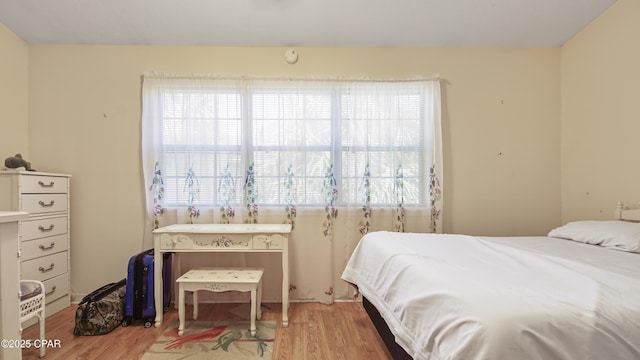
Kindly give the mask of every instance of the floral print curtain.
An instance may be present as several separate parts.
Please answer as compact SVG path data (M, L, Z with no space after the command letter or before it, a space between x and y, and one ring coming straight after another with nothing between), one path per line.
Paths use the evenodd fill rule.
M147 74L143 82L142 150L148 219L143 246L152 247L151 230L175 223L289 223L293 229L290 244L290 300L330 303L337 299L352 299L353 289L339 277L359 238L371 231L442 232L442 157L440 87L439 78L393 83L338 80L333 81L195 78ZM175 267L175 277L195 266L260 266L265 268L263 302L279 301L281 285L280 260L272 254L180 254ZM247 111L247 98L255 107ZM317 110L330 103L328 111ZM249 130L263 134L244 135ZM336 135L342 143L336 146Z

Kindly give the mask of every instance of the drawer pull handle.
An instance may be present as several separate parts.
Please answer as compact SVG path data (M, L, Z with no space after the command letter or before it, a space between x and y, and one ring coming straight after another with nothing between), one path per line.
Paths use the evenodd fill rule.
M49 295L55 292L56 290L56 286L54 285L50 291L46 292L45 291L45 296L48 295Z
M46 268L46 269L42 267L39 267L39 271L43 273L48 272L54 269L55 264L53 263L51 263L50 267Z
M42 201L39 201L39 204L43 207L50 207L54 205L56 201L52 200L47 204Z
M44 251L53 249L55 245L55 244L56 243L52 242L51 241L50 246L39 245L39 248Z
M39 228L40 231L45 232L50 231L54 229L54 224L50 224L48 228L43 227L45 226L40 225Z
M43 181L38 181L38 184L42 187L44 187L49 188L54 186L54 182L52 180L48 185L42 182Z

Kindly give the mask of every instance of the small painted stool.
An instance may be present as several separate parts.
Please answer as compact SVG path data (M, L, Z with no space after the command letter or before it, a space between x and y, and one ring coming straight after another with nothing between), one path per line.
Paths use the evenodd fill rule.
M185 322L185 291L193 292L193 318L197 320L198 312L198 290L204 290L214 292L223 292L230 291L251 292L251 319L250 332L253 337L256 333L256 319L261 319L262 274L263 276L263 268L196 268L190 270L175 281L179 284L178 304L179 326L177 335L182 336L184 332Z

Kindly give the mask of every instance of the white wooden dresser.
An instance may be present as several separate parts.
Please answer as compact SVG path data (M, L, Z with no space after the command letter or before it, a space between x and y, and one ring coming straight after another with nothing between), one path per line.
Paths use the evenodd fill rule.
M46 301L45 315L49 316L61 310L70 306L70 213L69 209L70 199L70 175L53 173L8 170L0 172L0 210L21 211L29 213L29 218L20 222L19 228L20 248L20 279L33 279L43 281L46 289Z

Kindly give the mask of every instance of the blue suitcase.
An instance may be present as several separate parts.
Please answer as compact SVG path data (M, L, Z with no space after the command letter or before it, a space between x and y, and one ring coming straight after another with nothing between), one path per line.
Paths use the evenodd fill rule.
M126 290L123 326L127 326L136 320L143 320L145 328L151 327L155 320L156 311L155 307L154 290L154 250L150 249L133 256L129 259L126 284ZM163 307L162 311L168 311L171 299L171 253L164 253L162 274L163 284Z

